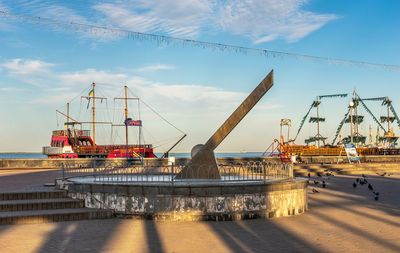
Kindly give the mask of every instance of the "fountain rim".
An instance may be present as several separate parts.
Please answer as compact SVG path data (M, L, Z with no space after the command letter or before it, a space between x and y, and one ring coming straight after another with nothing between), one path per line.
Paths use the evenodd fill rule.
M122 186L164 186L169 187L173 186L178 187L187 187L194 186L198 187L219 186L228 186L226 187L240 186L259 185L259 186L279 183L280 182L289 182L293 181L293 178L273 178L264 180L264 179L233 180L211 179L182 179L171 181L133 181L129 182L125 181L94 181L95 178L100 176L86 175L79 176L75 176L66 178L61 181L71 184L88 185L99 185ZM75 179L83 179L86 178L91 178L94 180L84 180L80 181ZM121 175L115 175L116 178ZM110 177L109 175L106 177Z

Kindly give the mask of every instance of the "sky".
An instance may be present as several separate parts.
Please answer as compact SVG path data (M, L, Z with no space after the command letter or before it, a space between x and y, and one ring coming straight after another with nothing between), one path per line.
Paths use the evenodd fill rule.
M8 1L0 0L0 11L25 17L0 16L0 152L40 152L42 146L49 145L52 130L62 128L64 117L55 110L65 112L67 102L71 102L71 115L81 121L90 121L90 113L86 100L79 98L88 94L92 81L97 84L96 93L109 99L98 104L98 120L121 122L123 115L121 101L112 99L122 95L122 86L128 85L131 96L138 96L141 102L129 101L130 117L143 119L144 141L154 144L157 152L164 152L185 132L188 136L174 151L188 153L195 144L204 143L269 72L274 69L274 86L224 141L216 152L241 152L264 151L279 134L279 119L288 118L292 119L291 138L297 130L301 120L317 95L357 92L362 97L390 96L396 109L400 107L400 71L381 67L336 63L286 55L246 53L169 41L128 36L124 33L102 31L67 25L72 22L165 36L301 54L395 65L400 65L400 34L398 30L400 23L400 2L387 0L348 1L296 0L234 0L230 1L200 0L71 1L39 0L32 1L20 0ZM321 115L327 118L320 132L331 140L340 121L346 112L349 98L324 99L321 105ZM123 130L99 124L96 137L99 144L122 143ZM296 142L303 143L304 139L315 134L316 126L306 123ZM370 102L369 107L379 117L386 110L375 102ZM49 24L43 21L33 21L27 17L40 17L58 21L65 25ZM361 132L368 135L369 126L376 127L367 115L366 121L361 127ZM138 143L138 129L130 128L130 143ZM400 129L395 125L395 132L400 133Z

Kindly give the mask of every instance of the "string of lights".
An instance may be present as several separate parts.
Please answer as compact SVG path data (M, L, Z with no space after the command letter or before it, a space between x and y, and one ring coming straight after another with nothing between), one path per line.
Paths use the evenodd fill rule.
M35 24L53 26L58 28L62 28L85 34L89 36L113 39L125 38L136 41L145 42L152 42L160 46L180 45L185 47L188 46L204 49L208 49L243 54L254 54L268 58L289 58L301 60L308 60L322 62L326 62L330 64L353 66L364 68L377 68L392 71L400 71L400 65L385 64L354 60L318 56L280 51L240 46L198 40L192 39L178 38L170 36L139 32L90 24L86 24L74 22L64 22L44 17L15 14L0 10L0 17L7 18L11 20L22 22L27 22Z

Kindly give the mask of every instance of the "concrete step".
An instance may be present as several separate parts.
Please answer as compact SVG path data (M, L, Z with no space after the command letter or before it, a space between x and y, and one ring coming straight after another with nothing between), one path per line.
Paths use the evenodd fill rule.
M0 201L7 200L18 200L39 199L49 199L64 198L67 196L65 191L59 191L52 190L48 191L34 191L14 192L1 192L0 195Z
M83 208L84 206L84 201L75 199L65 198L57 198L55 199L34 199L12 200L6 200L0 201L0 212L14 211L18 211L39 210L48 209Z
M7 212L0 212L0 225L13 224L27 224L38 223L55 222L64 221L81 220L102 219L111 218L113 214L110 210L103 210L84 208L75 208L73 209L64 209L42 210L27 211Z

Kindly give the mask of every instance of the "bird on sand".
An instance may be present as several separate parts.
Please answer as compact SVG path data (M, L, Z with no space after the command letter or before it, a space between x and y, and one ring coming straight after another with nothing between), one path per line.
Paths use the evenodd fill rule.
M380 197L376 195L374 198L375 201L378 201L379 198Z
M324 181L322 181L322 187L325 188L326 188L326 182Z
M377 175L382 176L382 177L386 175L388 173L385 172L381 174L377 173Z
M353 188L356 188L357 186L356 182L353 182Z
M314 184L317 185L319 184L319 182L315 180L314 179Z
M360 181L359 177L358 179L357 177L356 182L359 183Z
M312 190L313 193L319 193L319 191L314 188Z
M311 176L309 172L308 174L308 178L312 177Z
M367 176L363 174L362 175L362 176L364 179L368 177Z
M318 172L317 171L317 176L320 177L322 177L322 175Z
M373 194L377 196L379 196L380 193L378 192L373 191Z
M368 189L371 191L373 191L373 188L371 184L369 182L368 187Z

